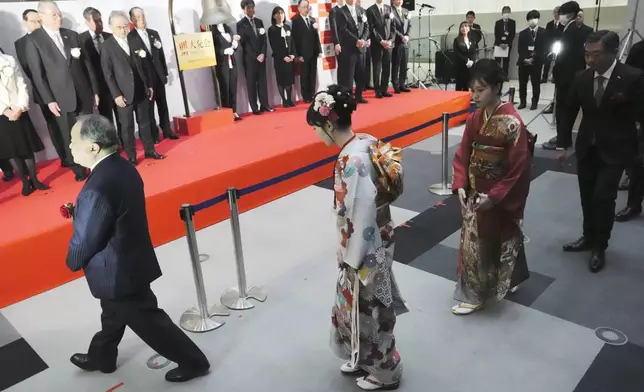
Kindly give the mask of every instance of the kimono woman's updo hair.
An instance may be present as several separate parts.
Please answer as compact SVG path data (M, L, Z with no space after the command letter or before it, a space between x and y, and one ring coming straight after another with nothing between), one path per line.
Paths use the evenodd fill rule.
M352 114L356 109L357 103L350 90L339 85L329 85L326 91L322 91L316 94L307 112L307 123L312 126L323 127L329 121L335 124L337 128L343 129L351 126L351 118Z
M490 59L481 59L473 65L470 71L470 85L476 81L477 81L493 88L499 87L499 95L500 93L500 87L505 80L506 76L501 67L496 60Z

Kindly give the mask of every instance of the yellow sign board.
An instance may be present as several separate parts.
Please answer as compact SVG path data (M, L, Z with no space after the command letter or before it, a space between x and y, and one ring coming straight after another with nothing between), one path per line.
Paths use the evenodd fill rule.
M183 71L208 67L215 66L217 62L212 32L203 32L199 33L174 35L174 39L179 65L179 69Z

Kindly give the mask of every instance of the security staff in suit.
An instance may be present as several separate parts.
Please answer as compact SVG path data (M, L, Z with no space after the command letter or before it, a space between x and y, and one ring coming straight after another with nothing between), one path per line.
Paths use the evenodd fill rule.
M562 30L560 29L559 16L559 6L556 6L553 11L553 19L546 24L546 37L547 37L545 45L546 51L546 55L551 53L554 42L558 41L560 38ZM545 84L548 80L549 75L551 66L551 59L545 59L542 79L541 82Z
M113 373L116 369L119 344L127 326L156 352L171 361L178 363L178 367L166 373L165 379L170 382L183 382L206 374L211 366L204 354L158 305L157 299L149 285L162 275L149 232L143 181L138 171L118 154L118 138L111 122L100 115L82 116L72 131L72 150L75 161L92 171L78 196L73 211L73 236L69 244L66 263L71 271L83 271L92 295L99 300L102 308L101 329L92 339L87 354L81 353L74 354L69 360L76 366L84 370Z
M367 14L369 26L371 30L370 38L372 43L370 49L373 68L374 90L375 88L376 98L392 97L388 90L392 60L392 53L395 42L395 27L392 22L395 17L390 6L384 4L382 0L377 0L376 3L367 9Z
M38 8L42 28L33 31L28 37L25 50L28 67L31 73L31 80L43 103L47 105L51 113L55 116L55 120L61 133L60 137L65 147L65 155L61 157L74 173L77 181L83 181L87 176L86 169L73 163L69 145L71 128L75 122L78 114L90 114L99 103L99 89L96 77L90 59L81 48L81 42L78 33L61 27L62 23L62 14L54 1L40 1Z
M540 14L538 10L533 10L528 13L526 17L529 27L519 32L518 47L519 58L517 63L519 74L519 88L520 104L517 109L524 109L527 105L527 88L528 80L531 80L532 90L532 98L530 110L536 110L537 108L540 96L540 83L541 71L546 52L545 44L547 39L546 30L538 26Z
M365 75L365 54L368 48L369 28L366 14L364 10L356 5L354 0L348 0L343 8L339 10L340 14L336 19L336 24L342 49L338 57L338 84L351 90L355 80L355 96L358 103L367 103L362 94L364 90L365 83L364 79Z
M128 16L123 12L115 11L110 14L109 22L113 35L103 43L101 54L101 61L102 71L114 102L117 108L118 120L122 128L122 135L124 149L131 164L136 165L136 143L134 133L134 115L135 111L139 130L139 135L144 147L145 157L158 160L165 158L155 151L153 138L151 134L149 117L150 113L150 105L154 95L154 91L151 74L150 65L146 60L147 53L143 48L136 49L129 45L127 37L129 30Z
M409 53L409 48L408 43L411 30L411 17L408 10L402 7L402 0L392 0L392 9L394 16L392 22L395 36L394 47L392 51L392 75L391 79L395 94L403 93L412 91L406 87L407 73L407 68Z
M613 226L615 206L619 183L623 170L634 162L637 152L637 134L636 121L641 120L641 112L644 105L644 73L639 69L620 63L617 59L620 44L619 36L612 31L602 30L591 34L586 41L585 49L588 68L577 74L569 90L569 100L561 117L566 131L571 132L580 107L583 111L583 116L576 141L575 150L577 161L577 172L583 217L583 236L575 242L564 245L563 250L569 252L591 251L589 265L591 272L597 272L605 266L605 253Z
M496 21L494 30L495 38L494 45L508 50L508 57L500 58L496 58L496 61L501 65L506 77L506 81L509 74L510 54L516 34L516 21L510 18L511 10L509 6L504 6L502 9L502 18Z
M561 5L559 12L560 14L560 21L563 26L561 41L562 51L557 55L553 70L553 77L555 84L556 91L555 102L555 116L557 124L557 136L542 144L542 148L549 150L566 150L572 146L572 128L563 127L561 115L566 109L568 98L570 94L570 89L577 73L585 69L586 65L584 50L585 38L584 32L580 30L576 23L577 15L580 9L579 4L575 1L570 1Z
M299 14L292 19L292 39L299 64L300 62L300 79L301 91L304 102L311 103L316 92L316 88L318 59L322 51L319 35L316 22L309 14L309 4L308 0L300 0L298 7Z
M159 122L164 138L171 139L178 139L178 136L171 129L165 86L168 81L168 71L163 47L160 36L158 32L147 27L147 22L145 14L142 8L138 7L132 7L129 12L130 19L135 28L128 35L128 42L134 51L142 50L146 51L146 59L150 63L151 85L155 92L151 106L149 119L150 123L151 135L155 142L159 142L159 131L154 113L154 106L156 105L159 118Z
M236 88L237 84L238 73L235 52L239 46L240 35L233 35L231 28L226 23L210 26L213 37L217 59L216 72L219 85L222 106L233 110L234 121L238 121L242 119L237 112L236 96L237 92Z
M101 115L109 119L116 119L119 138L121 138L121 129L116 109L108 87L102 72L101 59L101 52L104 41L113 35L103 31L103 23L101 13L95 8L89 7L84 10L83 15L86 24L89 30L80 34L82 48L90 58L97 80L99 87L99 101L98 110Z

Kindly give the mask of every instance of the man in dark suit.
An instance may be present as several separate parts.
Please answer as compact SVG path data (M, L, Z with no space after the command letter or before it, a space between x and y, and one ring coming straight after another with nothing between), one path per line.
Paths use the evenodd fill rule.
M118 120L122 127L122 138L125 151L129 160L133 165L137 165L134 131L134 112L136 115L140 138L143 144L146 158L157 159L164 159L155 150L149 119L151 102L155 93L151 79L150 63L145 60L147 53L144 49L135 49L129 45L127 37L129 29L128 16L120 11L114 11L110 16L109 22L113 35L102 44L101 59L102 72L117 110Z
M237 112L237 105L236 101L238 72L235 52L239 46L239 41L240 37L237 35L233 35L232 30L229 25L226 24L210 25L210 30L213 35L213 41L215 45L215 51L217 58L216 72L219 85L221 101L222 107L233 109L233 115L234 121L239 121L242 119Z
M593 28L589 26L584 23L584 12L581 8L577 15L576 23L577 27L582 31L583 36L585 40L594 30Z
M409 11L401 6L403 0L392 0L392 5L394 17L392 23L395 36L394 45L392 52L392 82L395 94L403 93L412 91L406 87L407 73L407 68L409 53L409 48L408 43L411 30L411 17Z
M560 39L561 34L562 30L560 29L559 16L559 5L553 9L553 19L546 24L546 31L545 54L548 55L551 53L553 44ZM551 62L550 58L544 58L544 62L543 75L540 83L547 83L550 71L551 66Z
M642 213L642 204L644 200L644 115L641 115L639 119L638 140L639 138L637 157L631 166L626 169L626 175L625 188L628 189L628 196L627 203L625 208L616 213L615 219L618 223L628 221L638 216ZM644 71L644 41L639 41L632 46L627 57L626 64Z
M158 307L157 299L149 285L162 275L149 234L143 181L138 171L118 154L118 138L111 121L99 115L82 116L72 131L72 151L75 162L91 170L91 174L78 195L73 212L73 236L70 242L66 262L69 269L73 271L83 270L92 295L100 301L102 310L100 331L94 335L87 354L76 353L70 359L72 363L83 370L110 373L115 372L119 345L123 337L126 326L131 328L145 343L162 356L178 364L177 368L170 370L165 377L169 382L182 382L207 374L210 364L202 351L175 325L167 314Z
M69 146L71 129L79 113L89 114L99 103L99 89L96 77L89 58L81 47L81 43L78 33L61 27L63 17L56 3L52 1L40 1L38 7L42 28L35 30L29 35L25 49L28 66L31 73L31 80L41 99L55 117L65 149L65 156L61 158L70 166L74 173L77 181L83 181L87 175L86 170L80 166L73 163Z
M546 50L545 45L547 38L546 30L538 26L540 14L538 10L533 10L528 13L526 17L529 27L520 32L518 42L518 52L519 58L517 63L519 74L519 88L520 104L517 109L524 109L527 105L527 88L528 80L531 80L532 90L532 98L530 110L537 109L540 96L540 82L542 64L546 55Z
M267 91L266 62L267 36L261 19L255 17L255 4L253 0L241 0L241 7L245 14L243 18L237 22L236 32L241 38L240 43L243 49L243 59L247 88L248 98L253 114L258 115L264 112L273 112L274 110L270 105ZM260 104L258 107L258 95Z
M470 31L468 34L469 39L473 43L478 47L479 43L483 39L483 34L480 24L475 23L476 15L474 11L471 10L466 13L466 20L470 27Z
M388 89L392 60L392 52L395 40L395 27L392 22L395 17L390 6L384 4L382 0L377 0L376 3L367 9L368 24L371 30L370 36L372 44L370 48L373 70L374 90L375 88L376 98L391 97L392 95L388 93Z
M566 109L568 98L570 94L570 89L577 73L585 69L586 65L584 54L584 49L585 37L582 31L577 27L576 22L577 15L580 9L579 4L575 1L570 1L561 5L559 12L560 14L560 22L564 26L561 38L561 51L556 58L553 70L553 75L555 86L555 117L557 125L557 136L542 144L542 148L549 150L566 150L572 146L572 128L568 128L563 126L561 115Z
M342 18L343 17L340 11L345 5L345 0L337 0L336 5L332 7L329 13L329 19L330 27L332 34L333 43L336 56L338 56L342 49L340 42L339 34L337 29L337 25L336 21L338 17Z
M134 51L143 50L147 53L146 59L150 64L151 86L155 92L152 103L149 106L150 113L149 117L151 134L155 142L159 142L159 132L154 111L154 107L156 103L160 126L165 139L178 139L178 136L171 129L165 86L168 80L168 73L165 55L159 33L157 31L147 28L147 21L143 9L139 7L133 7L129 12L130 19L135 28L128 34L128 42Z
M374 85L372 81L372 62L370 46L371 44L371 39L369 38L367 42L367 49L365 53L365 67L364 65L365 72L364 79L363 77L364 83L364 90L374 90ZM362 0L355 0L355 6L363 9L362 4Z
M308 0L300 0L298 7L299 14L292 20L293 42L300 66L300 79L301 91L304 102L311 103L316 92L316 88L318 59L321 53L321 45L316 23L314 19L308 15L310 6Z
M563 250L569 252L591 251L590 266L591 272L597 272L605 266L605 251L607 247L614 221L615 202L619 183L623 170L634 161L637 151L637 134L636 123L641 117L641 112L644 105L644 73L640 70L620 63L617 59L620 44L619 37L616 33L604 30L592 33L588 38L585 47L586 57L589 68L577 74L571 87L568 104L562 116L562 127L571 132L580 107L584 111L575 146L577 161L577 171L583 216L583 236L575 242L564 245Z
M509 6L504 6L502 9L502 18L495 23L494 33L495 35L495 40L494 45L508 50L508 57L496 58L496 60L501 66L507 78L509 74L510 54L516 34L516 21L510 18L511 10Z
M89 30L80 34L82 48L89 57L96 75L97 81L99 85L99 101L98 110L101 115L109 119L116 119L119 138L121 137L121 128L118 122L118 115L111 95L102 71L101 60L101 53L103 42L113 35L103 31L103 23L101 13L95 8L89 7L84 10L83 15L86 24Z
M365 55L367 48L367 41L369 38L369 28L365 10L355 5L355 0L347 0L345 6L339 10L339 14L336 19L336 27L338 31L339 39L342 50L338 56L338 70L337 74L338 84L352 90L354 81L355 81L355 96L358 103L368 103L362 96L365 84Z

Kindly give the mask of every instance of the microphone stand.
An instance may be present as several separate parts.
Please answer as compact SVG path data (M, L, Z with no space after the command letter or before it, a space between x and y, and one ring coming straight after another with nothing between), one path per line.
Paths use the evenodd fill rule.
M599 28L599 26L601 7L601 0L597 0L595 1L596 7L594 25L595 30L596 32Z
M428 41L429 39L428 46L428 69L427 74L426 83L430 85L437 84L435 76L431 70L431 65L432 61L431 56L432 52L431 48L431 44L432 40L440 49L440 46L437 42L433 40L431 33L431 13L434 9L430 7L426 7L429 8L428 17ZM421 5L421 9L423 8Z
M421 51L421 43L419 38L417 44L417 48L415 52L415 56L413 58L415 63L416 58L419 60L417 66L414 64L412 73L418 81L414 83L416 88L420 88L427 89L421 82L419 75L422 68L420 63ZM419 30L418 35L420 38L422 29L421 20L421 15L423 7L418 10L418 28Z

